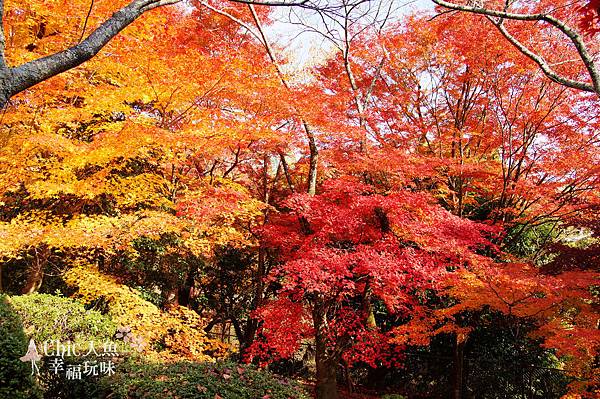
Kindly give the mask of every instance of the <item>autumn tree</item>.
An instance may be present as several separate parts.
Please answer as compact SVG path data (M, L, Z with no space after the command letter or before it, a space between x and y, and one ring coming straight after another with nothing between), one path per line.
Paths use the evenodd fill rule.
M54 106L49 108L39 129L28 131L28 120L23 121L21 112L36 108L37 102L29 102L20 107L11 108L5 115L5 130L8 140L2 151L5 160L2 177L4 195L7 200L3 214L6 229L8 257L33 248L70 248L74 246L83 248L114 249L119 245L109 239L120 237L126 240L124 231L117 233L119 223L113 224L118 218L123 222L126 212L157 211L154 215L168 216L176 223L174 202L176 190L168 187L176 184L160 171L166 153L151 149L160 145L147 136L146 147L136 145L144 134L152 134L152 128L146 126L142 134L141 125L129 124L125 121L133 109L123 103L139 101L149 92L137 90L136 99L126 90L103 97L116 84L123 83L137 75L126 68L106 68L107 64L100 63L96 80L97 95L71 97L71 92L63 91ZM36 290L42 281L38 274L44 272L44 259L37 268L41 271L29 274L35 281L25 285L24 291ZM30 235L27 242L19 241L19 227L34 230L30 223L39 223L39 235ZM72 114L62 112L62 107L71 101L79 102L79 110ZM74 236L64 229L67 221L73 226L80 222L79 227L89 232L73 231ZM62 75L76 93L79 81L72 76ZM128 130L140 133L137 138L126 139ZM110 81L110 76L121 72L122 81ZM106 146L112 151L104 152L103 140L114 141ZM38 46L55 44L38 39ZM20 174L17 164L28 165ZM44 213L31 218L36 209ZM30 45L16 40L13 45ZM47 85L45 89L56 89L56 86ZM111 192L102 194L103 187ZM80 238L87 235L90 241ZM107 104L115 107L105 109ZM52 117L61 113L61 118Z
M404 314L427 289L435 287L448 269L479 260L475 250L487 244L481 233L487 228L456 217L434 204L427 195L407 192L377 193L374 187L359 183L352 179L330 180L318 196L294 195L282 203L284 211L266 227L263 238L280 251L282 264L274 270L271 278L280 285L277 298L256 313L263 323L260 333L266 340L255 344L256 354L273 349L278 356L287 357L294 353L302 339L314 336L317 368L317 398L338 398L336 383L337 365L343 359L349 363L364 361L372 365L394 362L394 351L385 330L378 327L369 310L370 301L380 301L390 314Z
M270 147L270 126L281 120L276 111L264 113L256 99L258 93L273 93L266 80L251 79L257 85L243 87L237 79L246 79L238 68L246 64L254 75L263 66L227 58L222 46L239 46L240 52L252 57L252 48L234 26L226 35L228 27L223 21L203 19L195 23L222 24L220 39L192 35L178 36L185 21L180 20L177 13L157 13L153 22L168 23L162 37L173 36L190 44L174 49L160 40L150 53L138 46L138 38L148 34L149 25L139 26L123 35L119 43L111 43L111 54L96 57L79 70L72 70L33 88L4 112L2 185L3 195L3 256L12 261L29 251L35 252L32 263L26 260L28 271L24 273L31 282L20 288L29 292L40 288L44 274L59 271L47 269L59 259L58 251L69 252L68 257L93 256L112 272L130 277L132 284L164 285L161 290L175 295L191 265L173 261L179 257L209 257L214 245L225 245L239 239L238 244L249 244L250 232L239 227L260 217L262 205L241 185L232 181L242 175L235 169L256 159L250 157L255 149ZM39 10L31 8L8 14L13 18L10 45L12 57L19 60L60 47L80 33L66 24L59 39L54 20L67 17L64 9ZM141 263L115 264L114 259L137 259L147 263L153 257L154 283L147 279L151 274L126 272L127 268ZM172 82L172 88L162 84L167 76L152 77L147 73L154 68L161 68L185 79L185 83ZM209 62L212 75L208 76L205 69L196 68L194 78L182 72L190 58ZM43 22L51 33L38 38L36 31L28 28L32 21L21 17L22 12ZM242 125L241 119L266 117L263 124ZM187 255L179 251L190 239L197 244ZM142 63L133 55L147 53ZM228 205L237 197L236 212ZM221 49L223 58L216 57L216 48ZM218 126L209 121L219 115ZM15 272L5 265L3 274ZM207 195L215 200L210 204L204 201ZM22 229L38 232L26 236ZM238 74L229 73L235 67ZM19 171L19 165L29 165Z
M581 217L594 209L598 182L595 164L598 156L596 98L588 94L570 90L540 78L535 67L518 51L507 51L501 35L494 31L478 30L482 21L468 24L465 16L449 17L442 15L431 21L420 17L409 18L400 27L381 37L367 35L355 44L354 67L363 78L356 84L372 93L370 111L363 114L365 124L379 128L370 130L369 150L366 156L356 157L358 139L332 138L324 152L324 162L337 173L351 173L385 189L404 187L432 193L444 207L456 215L490 222L508 231L493 238L507 250L536 262L541 262L555 238L573 216ZM548 319L563 320L561 314L552 312L565 306L593 313L584 303L592 298L586 294L594 275L582 274L578 277L587 282L576 287L566 282L574 281L574 276L562 276L564 290L550 302L538 302L536 310L519 317L530 318L538 311L536 322L542 330ZM344 120L350 108L342 95L350 91L344 81L338 78L343 71L342 59L332 59L318 71L319 84L335 95L328 104L338 120ZM535 289L537 282L553 280L534 267L521 263L507 271L507 275L522 276L524 296L557 290L558 286ZM460 364L469 333L458 328L441 330L456 335L456 363ZM372 50L375 40L383 40L382 47L387 50L383 67L377 69ZM456 292L464 292L464 297L453 296L460 304L475 291L454 279ZM505 266L492 263L477 274L482 279L500 272ZM484 306L490 295L479 292L470 299ZM588 334L590 325L586 316L582 316L582 335ZM423 320L421 328L427 334L437 329ZM528 246L528 253L516 251L521 242ZM589 340L581 339L581 348L592 348ZM540 234L535 243L524 239L534 234ZM580 292L582 301L577 305L571 300ZM503 289L510 289L508 278Z
M231 19L197 9L184 19L177 11L158 10L143 24L134 25L88 63L35 86L14 100L4 113L2 186L3 196L2 245L4 290L27 292L46 289L54 283L48 276L63 275L82 262L104 275L108 274L152 296L155 303L172 306L182 303L206 315L209 328L221 320L219 311L229 298L219 298L220 303L204 308L195 305L214 294L206 277L222 263L219 248L259 253L252 263L244 265L244 284L250 287L251 309L265 295L262 278L268 271L269 260L257 244L253 229L265 220L272 200L307 181L304 166L288 165L285 154L304 147L302 124L284 122L297 114L290 90L280 84L281 79L264 50ZM18 12L7 12L11 19L10 55L18 62L51 51L78 37L80 33L68 24L57 25L55 21L69 18L66 8L37 9L33 5ZM228 318L239 325L240 342L251 341L257 324L245 307L239 314L227 313ZM80 281L82 274L70 273L67 281L82 292L98 287L85 287L89 280ZM151 47L141 48L138 42L151 35L155 39ZM37 23L48 25L46 33L38 36ZM153 32L155 23L166 26L162 32ZM198 63L198 67L190 70L189 63ZM265 18L266 8L256 14ZM20 171L18 165L29 165Z
M596 99L588 94L569 90L541 79L518 52L506 51L500 36L493 31L487 31L475 20L471 25L456 22L462 17L438 16L434 23L415 20L408 23L396 41L391 34L387 47L393 50L388 70L383 71L387 84L381 96L379 121L388 121L389 132L378 140L389 148L415 148L430 169L419 163L416 187L434 192L443 205L454 213L476 219L486 219L495 224L503 226L507 233L501 241L505 250L540 265L555 255L567 262L559 253L574 255L577 251L562 244L556 245L557 237L568 234L572 220L579 220L580 229L590 224L582 221L596 214L598 182L595 164L598 156ZM577 358L584 370L582 379L594 382L590 370L596 348L591 342L594 336L588 315L595 312L586 305L595 299L588 293L595 277L592 265L578 269L580 273L549 276L541 269L520 263L510 267L498 263L475 274L492 286L487 294L473 292L471 279L454 285L454 298L460 298L453 316L459 319L468 313L486 308L499 309L509 318L516 316L510 309L524 303L531 307L510 322L518 325L532 322L540 329L533 333L538 338L548 338L547 345L565 355L568 351L552 337L571 334L582 352L580 356L567 355L566 359ZM469 336L468 331L455 328L456 348L463 348L454 360L458 365ZM432 332L439 328L433 316L430 325L423 319L422 331ZM564 319L565 308L581 316L577 321ZM497 286L489 282L499 273L505 273L505 280ZM492 296L499 296L506 309L493 304ZM482 306L468 307L470 300ZM570 325L570 333L558 325ZM571 366L576 375L581 369ZM553 328L546 327L551 318Z

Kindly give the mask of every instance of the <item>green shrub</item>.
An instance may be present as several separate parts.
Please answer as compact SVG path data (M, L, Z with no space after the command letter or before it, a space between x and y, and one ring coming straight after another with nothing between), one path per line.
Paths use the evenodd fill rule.
M219 397L226 399L304 399L311 398L298 384L252 367L229 362L209 363L180 362L174 363L151 362L140 356L132 356L117 365L116 374L110 376L84 377L80 380L67 380L63 374L54 375L48 368L49 356L38 363L41 371L36 383L31 376L30 364L22 362L18 359L26 353L28 342L27 335L35 339L39 349L44 341L58 340L64 343L70 341L78 344L78 349L85 349L89 340L99 343L112 339L116 327L109 317L92 310L86 310L82 304L69 298L44 294L33 294L25 296L0 297L0 388L0 399L39 399L43 389L43 397L50 399L76 399L80 398L99 399L109 397L116 399L152 398L161 399L177 398L212 399ZM81 363L82 359L65 357L65 364Z
M112 339L116 330L116 326L109 317L94 310L86 310L83 304L69 298L46 294L31 294L20 296L14 296L10 298L10 303L20 317L25 333L36 341L39 353L43 355L41 348L45 341L59 341L64 344L69 341L75 344L80 354L85 354L88 350L90 341L94 341L95 348L100 352L104 342ZM52 373L49 368L50 357L45 357L38 363L40 370L40 374L37 378L38 384L43 390L43 397L49 399L64 399L93 398L100 397L98 391L98 383L99 377L86 376L79 380L68 380L64 372L56 374ZM64 364L81 364L83 359L79 357L64 356ZM94 360L92 357L84 360Z
M89 376L83 375L81 379L67 379L64 372L60 372L57 374L52 373L46 364L40 368L41 373L38 379L38 381L43 390L43 397L46 399L102 399L106 398L101 393L99 386L100 376ZM78 359L64 357L65 364L79 364L83 363Z
M386 394L381 397L381 399L406 399L406 397L402 395L396 394Z
M175 363L153 363L145 362L139 359L130 359L124 363L120 364L116 374L109 378L103 378L102 384L107 394L113 394L112 398L129 399L139 398L152 399L163 399L176 398L213 399L219 396L224 399L307 399L311 397L295 382L283 379L265 371L258 370L252 367L228 362L206 363L179 362Z
M86 310L83 304L69 298L46 294L31 294L20 296L14 296L10 298L11 304L21 317L26 333L39 344L45 341L58 340L62 342L71 341L78 345L78 348L87 348L88 341L102 342L112 338L116 330L116 326L109 317L93 310Z
M28 341L23 329L20 317L12 308L5 295L0 295L0 398L23 399L41 398L40 392L31 376L31 367L29 362L22 362L18 359L26 353L28 345Z

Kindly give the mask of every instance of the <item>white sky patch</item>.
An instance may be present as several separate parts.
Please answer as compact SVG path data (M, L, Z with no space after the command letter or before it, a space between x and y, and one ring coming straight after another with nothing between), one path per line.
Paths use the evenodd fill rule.
M336 51L334 45L328 40L318 33L308 31L304 27L287 22L290 9L286 7L275 8L272 18L277 22L265 27L266 34L270 41L283 51L282 57L290 63L286 66L287 72L297 73L310 67L322 63ZM404 15L424 10L431 10L434 6L430 0L393 0L395 11L390 19L397 20ZM324 26L316 13L312 13L297 7L294 12L306 17L306 21L316 30L320 30Z

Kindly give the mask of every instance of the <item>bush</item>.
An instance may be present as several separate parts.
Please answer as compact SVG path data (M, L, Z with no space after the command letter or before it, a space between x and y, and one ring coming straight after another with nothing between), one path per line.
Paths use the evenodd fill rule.
M87 349L89 341L102 342L112 339L117 327L109 317L93 310L86 310L83 304L69 298L46 294L31 294L20 296L14 296L10 298L11 303L18 314L21 316L26 333L32 337L38 343L51 340L70 341L78 345L78 348Z
M147 343L146 354L153 353L157 359L170 360L211 361L217 358L224 358L228 353L229 347L221 342L207 337L203 330L206 323L196 312L181 306L172 306L166 311L161 310L155 305L141 298L138 292L121 283L114 277L104 274L95 268L82 266L70 269L65 275L65 282L75 289L74 296L84 302L90 304L94 304L101 300L105 305L109 316L119 324L130 327L134 335L141 338Z
M93 341L99 351L104 341L112 341L116 330L116 325L109 317L93 310L86 310L83 304L69 298L46 294L30 294L21 296L14 296L10 298L10 303L21 319L24 330L37 343L39 354L43 355L40 349L45 341L60 341L64 344L68 341L74 343L81 354L86 353L89 347L89 343ZM88 376L79 380L68 380L63 373L53 374L49 369L49 363L52 357L44 357L39 364L40 372L38 379L39 386L43 389L43 397L50 399L98 398L97 389L98 378ZM65 356L65 364L78 364L82 360L78 358Z
M0 295L0 398L23 399L41 398L40 392L31 376L31 368L29 362L22 362L18 359L26 353L28 345L28 341L23 329L20 317L12 308L6 296Z
M144 362L139 359L130 359L119 366L117 373L109 378L103 378L102 383L107 395L112 394L114 398L127 399L131 398L162 399L177 398L212 399L220 397L224 399L307 399L311 397L295 382L280 378L270 373L256 369L252 367L228 362L206 363L181 362L171 363L152 363Z

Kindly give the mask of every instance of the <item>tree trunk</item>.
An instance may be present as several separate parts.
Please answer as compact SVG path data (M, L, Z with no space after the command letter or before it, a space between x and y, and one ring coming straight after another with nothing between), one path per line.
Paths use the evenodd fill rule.
M351 366L348 362L342 359L343 370L344 374L344 378L346 383L346 387L348 391L351 395L354 391L354 383L352 379Z
M254 292L254 297L252 301L251 310L258 309L262 304L265 291L265 286L264 279L267 274L267 269L266 260L267 255L266 251L263 247L259 247L258 252L257 268L254 280L255 285ZM255 339L258 328L258 322L255 318L248 316L244 333L245 338L240 344L240 352L242 353L251 346Z
M453 399L462 399L462 390L464 375L464 348L466 343L466 339L461 334L457 334L456 340L456 344L454 354L454 378Z
M373 329L377 328L377 325L374 313L374 308L372 302L372 291L370 288L370 277L366 283L365 288L363 294L363 300L362 307L363 317L365 325L368 329Z
M315 333L315 351L316 373L316 399L339 399L337 387L337 374L338 358L334 351L329 348L326 335L327 325L327 314L326 307L321 299L316 299L313 310L313 322Z
M47 263L47 259L49 255L49 249L43 245L42 247L35 250L35 258L33 264L29 267L28 272L26 283L22 290L22 294L30 294L38 291L41 286L43 282L44 273Z
M309 162L309 169L307 187L307 193L310 195L315 195L316 191L318 161L319 153L314 134L311 128L304 118L298 112L309 142L310 157ZM252 4L248 4L249 9L253 17L256 26L260 35L261 40L269 57L277 72L281 82L286 89L290 90L290 86L285 75L282 70L274 51L266 36L261 23L253 5ZM232 16L226 15L234 21L240 23L239 20L234 19ZM288 183L290 182L288 178Z
M191 309L191 304L193 297L193 291L195 283L195 279L194 277L196 273L194 273L191 271L187 273L185 281L182 287L178 287L178 303L179 305L187 307Z
M324 354L317 350L316 357L316 370L317 374L316 391L316 399L338 399L339 397L337 386L337 362L334 362L333 359L329 358Z
M319 154L318 149L314 135L308 124L304 120L303 125L309 141L310 156L309 161L309 169L307 189L307 193L312 196L316 195L317 174L318 166L318 160Z
M165 308L168 308L174 306L179 305L179 287L174 287L167 291L165 301Z

